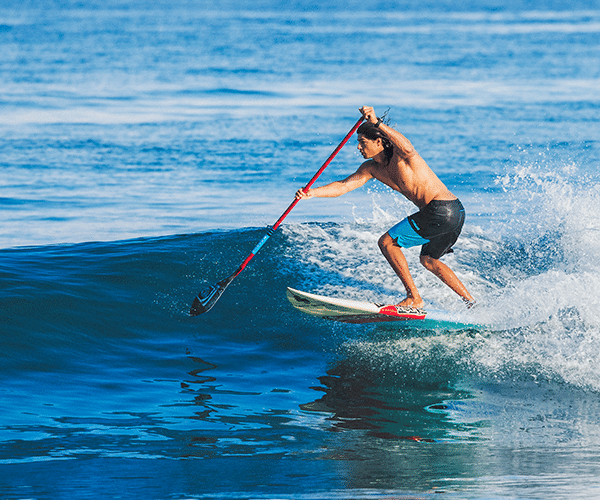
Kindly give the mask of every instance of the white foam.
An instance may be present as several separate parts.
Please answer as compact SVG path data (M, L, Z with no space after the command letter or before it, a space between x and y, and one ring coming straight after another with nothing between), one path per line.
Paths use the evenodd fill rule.
M583 167L572 162L558 162L544 154L538 162L518 164L513 171L498 179L505 192L504 203L511 207L498 222L485 226L467 225L456 246L456 253L444 257L444 261L452 268L480 303L470 314L473 321L491 325L489 335L473 340L463 337L439 336L420 339L398 339L374 343L354 343L352 348L371 360L384 355L391 370L412 355L422 359L442 353L465 374L491 378L553 379L585 389L600 390L600 365L596 362L600 348L600 202L600 182L594 173L582 173ZM398 218L399 206L384 210L374 193L371 214L366 216L364 209L355 222L326 226L300 224L286 227L286 235L290 241L289 250L299 262L299 278L305 290L336 296L381 302L392 302L403 295L403 287L377 248L377 240ZM414 279L427 303L435 307L452 311L464 307L460 299L418 263L419 248L404 250Z

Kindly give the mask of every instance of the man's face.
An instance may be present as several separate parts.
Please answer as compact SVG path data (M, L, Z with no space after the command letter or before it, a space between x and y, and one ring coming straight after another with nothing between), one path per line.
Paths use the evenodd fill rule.
M358 145L357 147L363 158L368 159L372 158L384 150L381 139L370 140L365 136L359 133L358 138Z

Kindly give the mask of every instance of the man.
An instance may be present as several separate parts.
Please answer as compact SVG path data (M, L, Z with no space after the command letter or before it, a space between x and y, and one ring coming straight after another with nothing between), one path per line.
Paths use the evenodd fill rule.
M465 216L464 208L458 199L447 188L424 161L407 138L377 118L373 108L366 106L359 109L366 121L358 129L358 150L366 160L355 173L343 180L307 190L299 189L295 198L304 199L315 197L337 197L362 186L373 177L402 194L419 208L418 212L404 219L381 236L378 243L383 254L404 285L407 296L397 305L408 307L422 308L424 304L410 273L406 259L401 249L422 245L420 261L425 268L432 272L461 297L470 308L475 302L466 288L451 269L439 260L442 255L452 252L451 248L461 232Z

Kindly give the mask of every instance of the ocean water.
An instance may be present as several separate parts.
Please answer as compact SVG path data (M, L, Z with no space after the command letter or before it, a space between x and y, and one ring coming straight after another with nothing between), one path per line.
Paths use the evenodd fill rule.
M0 14L0 497L14 499L144 498L149 499L600 499L600 3L595 2L490 1L443 2L184 1L94 0L66 1L2 0ZM466 207L467 221L454 253L445 258L479 302L466 316L487 326L479 330L430 330L384 325L343 325L301 315L285 300L285 287L386 303L400 297L399 283L377 249L377 237L415 208L401 196L374 182L341 198L301 201L210 312L192 319L187 312L197 292L232 273L357 121L361 105L372 105L406 136ZM462 312L460 300L418 264L418 248L406 251L414 278L429 306ZM324 172L318 184L349 175L362 161L353 138Z

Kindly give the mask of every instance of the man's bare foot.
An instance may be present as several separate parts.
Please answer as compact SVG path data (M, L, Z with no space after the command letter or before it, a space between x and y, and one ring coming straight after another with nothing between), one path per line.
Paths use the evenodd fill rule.
M412 307L420 309L424 307L424 301L420 298L417 299L412 297L407 297L399 303L395 305L402 307Z

